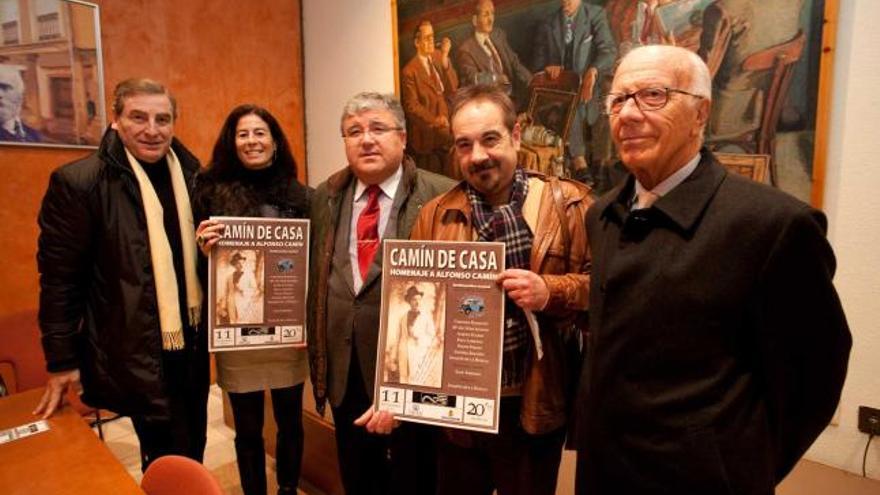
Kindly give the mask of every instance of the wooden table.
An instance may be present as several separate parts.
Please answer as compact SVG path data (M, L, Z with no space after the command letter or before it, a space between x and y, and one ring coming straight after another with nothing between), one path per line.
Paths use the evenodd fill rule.
M0 492L6 495L29 494L112 494L144 494L135 481L89 427L83 418L68 406L56 413L48 420L50 430L0 445ZM31 414L42 393L41 388L0 398L0 430L32 422L39 419Z

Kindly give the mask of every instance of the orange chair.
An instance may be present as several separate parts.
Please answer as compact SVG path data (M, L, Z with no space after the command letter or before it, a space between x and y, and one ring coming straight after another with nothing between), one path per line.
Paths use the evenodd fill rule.
M141 482L141 487L147 495L175 495L179 494L192 495L223 495L224 493L218 482L204 466L196 461L182 456L168 455L159 458L152 462L147 469Z

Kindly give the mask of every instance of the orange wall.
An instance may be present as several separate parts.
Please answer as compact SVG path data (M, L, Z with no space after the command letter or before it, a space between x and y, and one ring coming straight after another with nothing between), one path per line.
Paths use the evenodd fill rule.
M105 90L109 112L111 92L116 82L131 77L150 77L165 83L177 97L180 115L175 128L176 134L205 164L226 114L238 103L252 102L266 106L280 121L295 153L301 180L305 180L305 162L301 19L301 6L299 0L186 0L92 0L100 6ZM35 261L37 229L36 218L50 172L59 165L89 154L91 150L35 148L0 146L0 224L4 235L0 242L4 268L0 274L0 322L11 315L35 312L38 302L38 279ZM0 326L0 342L19 329Z

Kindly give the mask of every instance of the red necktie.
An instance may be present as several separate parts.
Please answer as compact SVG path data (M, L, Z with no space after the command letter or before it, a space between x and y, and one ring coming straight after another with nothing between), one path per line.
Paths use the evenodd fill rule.
M380 210L378 201L381 190L377 185L371 185L366 190L368 197L368 201L366 206L361 212L357 222L357 248L359 268L362 280L365 279L379 246L378 224L379 220Z

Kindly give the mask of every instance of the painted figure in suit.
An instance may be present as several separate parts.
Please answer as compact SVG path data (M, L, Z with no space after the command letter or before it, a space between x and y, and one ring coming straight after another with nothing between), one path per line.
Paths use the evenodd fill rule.
M768 494L781 481L832 418L846 374L851 337L832 279L836 260L825 235L827 221L822 213L780 191L727 172L703 146L703 130L711 110L711 84L708 67L696 54L681 47L655 45L634 49L621 61L606 101L614 141L629 177L594 204L586 218L593 258L590 297L590 338L578 395L578 493Z
M501 28L494 27L495 9L492 0L477 0L472 21L474 28L473 36L469 37L462 42L456 53L456 61L462 85L470 85L489 82L500 84L515 102L518 109L523 109L528 102L528 86L532 76L531 72L523 65L515 51L509 45L506 34Z
M433 27L429 21L425 20L418 25L414 35L414 42L417 53L404 67L401 72L401 96L408 123L407 130L409 149L418 167L437 173L444 174L448 173L448 148L451 143L451 136L449 128L448 100L458 87L458 78L450 60L451 41L448 37L443 39L439 50L435 49Z
M427 201L452 186L450 179L418 168L404 153L407 138L403 108L393 96L362 92L349 100L343 111L341 125L348 165L317 187L312 203L311 214L312 226L309 307L308 319L310 367L317 410L323 415L327 400L332 408L342 481L347 493L387 494L411 492L415 486L426 488L433 485L434 463L432 432L425 426L405 422L392 432L392 417L386 412L373 412L373 400L381 295L381 240L387 238L407 238L420 209Z
M587 162L586 129L596 124L601 109L593 97L598 83L608 74L617 56L617 51L605 12L601 7L575 0L560 0L561 7L547 18L539 28L535 45L533 65L534 70L544 70L551 79L557 79L562 70L577 72L582 80L576 113L573 119L569 133L568 152L574 177L583 180L587 179ZM591 176L597 177L595 169Z
M42 138L38 131L26 125L21 118L21 110L25 91L24 82L17 67L5 64L0 64L0 142L41 142Z
M742 63L750 55L791 40L797 35L801 27L800 17L804 4L803 0L718 0L706 8L703 19L703 33L699 53L705 60L712 49L716 31L728 22L731 26L732 36L715 77L713 93L713 111L708 124L708 133L711 140L731 139L759 129L763 113L763 95L770 83L771 74L756 75L742 70Z
M634 47L654 44L665 44L686 47L693 50L698 48L700 26L691 24L692 20L700 20L704 4L715 0L700 0L683 5L677 0L609 0L604 7L611 23L612 32L619 43L618 47L621 57ZM661 11L671 8L678 14L685 15L688 21L687 26L676 23L665 25ZM670 17L666 17L666 22L670 22Z

